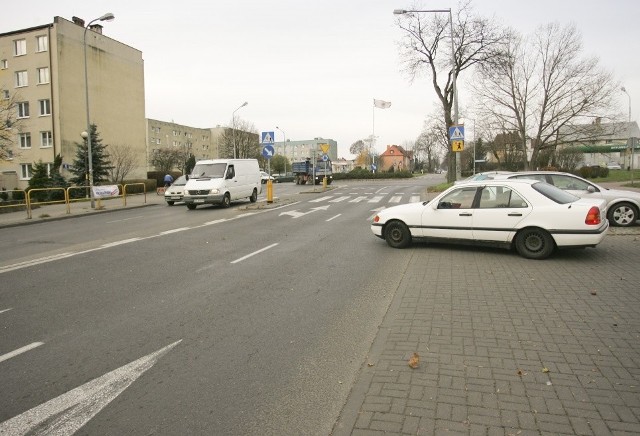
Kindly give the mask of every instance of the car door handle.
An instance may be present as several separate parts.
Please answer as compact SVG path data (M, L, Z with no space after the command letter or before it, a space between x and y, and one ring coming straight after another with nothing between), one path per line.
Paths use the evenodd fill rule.
M465 213L460 213L459 216L472 216L472 213L468 213L469 212Z
M514 212L510 213L509 212L508 216L522 216L522 213Z

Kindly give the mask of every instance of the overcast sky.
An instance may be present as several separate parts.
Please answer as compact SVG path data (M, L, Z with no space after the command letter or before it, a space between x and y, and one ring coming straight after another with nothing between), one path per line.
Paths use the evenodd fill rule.
M246 100L249 104L235 113L245 121L253 124L258 131L276 131L276 142L283 139L282 129L290 141L322 137L337 140L339 157L351 158L348 150L351 143L375 133L379 152L388 145L414 141L421 132L426 115L433 112L436 98L429 80L425 77L413 83L400 71L397 43L401 36L392 11L397 8L411 9L413 1L375 0L197 0L139 2L128 0L91 1L65 0L32 0L27 5L14 1L5 3L0 14L0 33L51 23L54 16L84 18L86 22L112 11L117 19L104 24L104 34L142 51L145 64L146 117L202 128L229 125L233 112ZM477 12L528 34L540 25L552 22L574 23L582 34L585 54L598 56L603 64L630 93L633 120L637 122L640 108L640 0L541 0L533 1L497 0L475 0L472 4ZM425 9L457 8L457 1L431 0L420 4ZM464 75L460 77L459 98L461 108L472 105L471 96L465 92ZM373 98L392 102L390 109L373 109ZM620 91L620 111L626 114L629 99Z

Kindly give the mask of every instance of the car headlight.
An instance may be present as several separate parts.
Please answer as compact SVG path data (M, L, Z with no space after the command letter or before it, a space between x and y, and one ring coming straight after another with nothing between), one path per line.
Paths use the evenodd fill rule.
M219 189L211 189L210 192L212 194L219 194L220 190L219 192Z

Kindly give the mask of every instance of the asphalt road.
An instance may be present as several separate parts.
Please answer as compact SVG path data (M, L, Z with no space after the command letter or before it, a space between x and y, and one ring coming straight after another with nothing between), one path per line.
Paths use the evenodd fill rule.
M3 331L0 354L33 347L1 363L0 422L26 416L25 412L72 392L76 388L168 347L142 372L116 396L98 409L96 397L112 395L101 392L88 399L78 420L87 422L77 434L212 434L274 434L330 434L394 294L409 254L390 251L371 235L368 224L374 210L391 201L414 200L424 193L425 178L418 183L356 184L332 191L332 200L308 187L278 186L279 192L305 190L282 208L252 209L248 203L237 204L227 210L205 206L189 212L185 207L145 208L16 228L2 232L0 258L2 287L0 321ZM52 411L37 428L50 429L56 414L73 407L54 403L42 408ZM107 386L125 383L119 379L108 379Z

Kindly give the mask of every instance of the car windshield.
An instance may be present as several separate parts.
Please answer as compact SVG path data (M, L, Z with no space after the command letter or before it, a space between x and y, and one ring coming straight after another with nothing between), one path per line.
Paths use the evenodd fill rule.
M557 203L562 204L566 204L574 202L580 199L579 197L545 182L538 182L531 185L533 189L534 189L546 197Z
M226 163L212 163L210 164L196 164L192 172L191 177L194 178L223 178L225 173L226 167Z
M175 180L173 184L174 185L180 186L185 185L187 181L186 176L181 176Z

